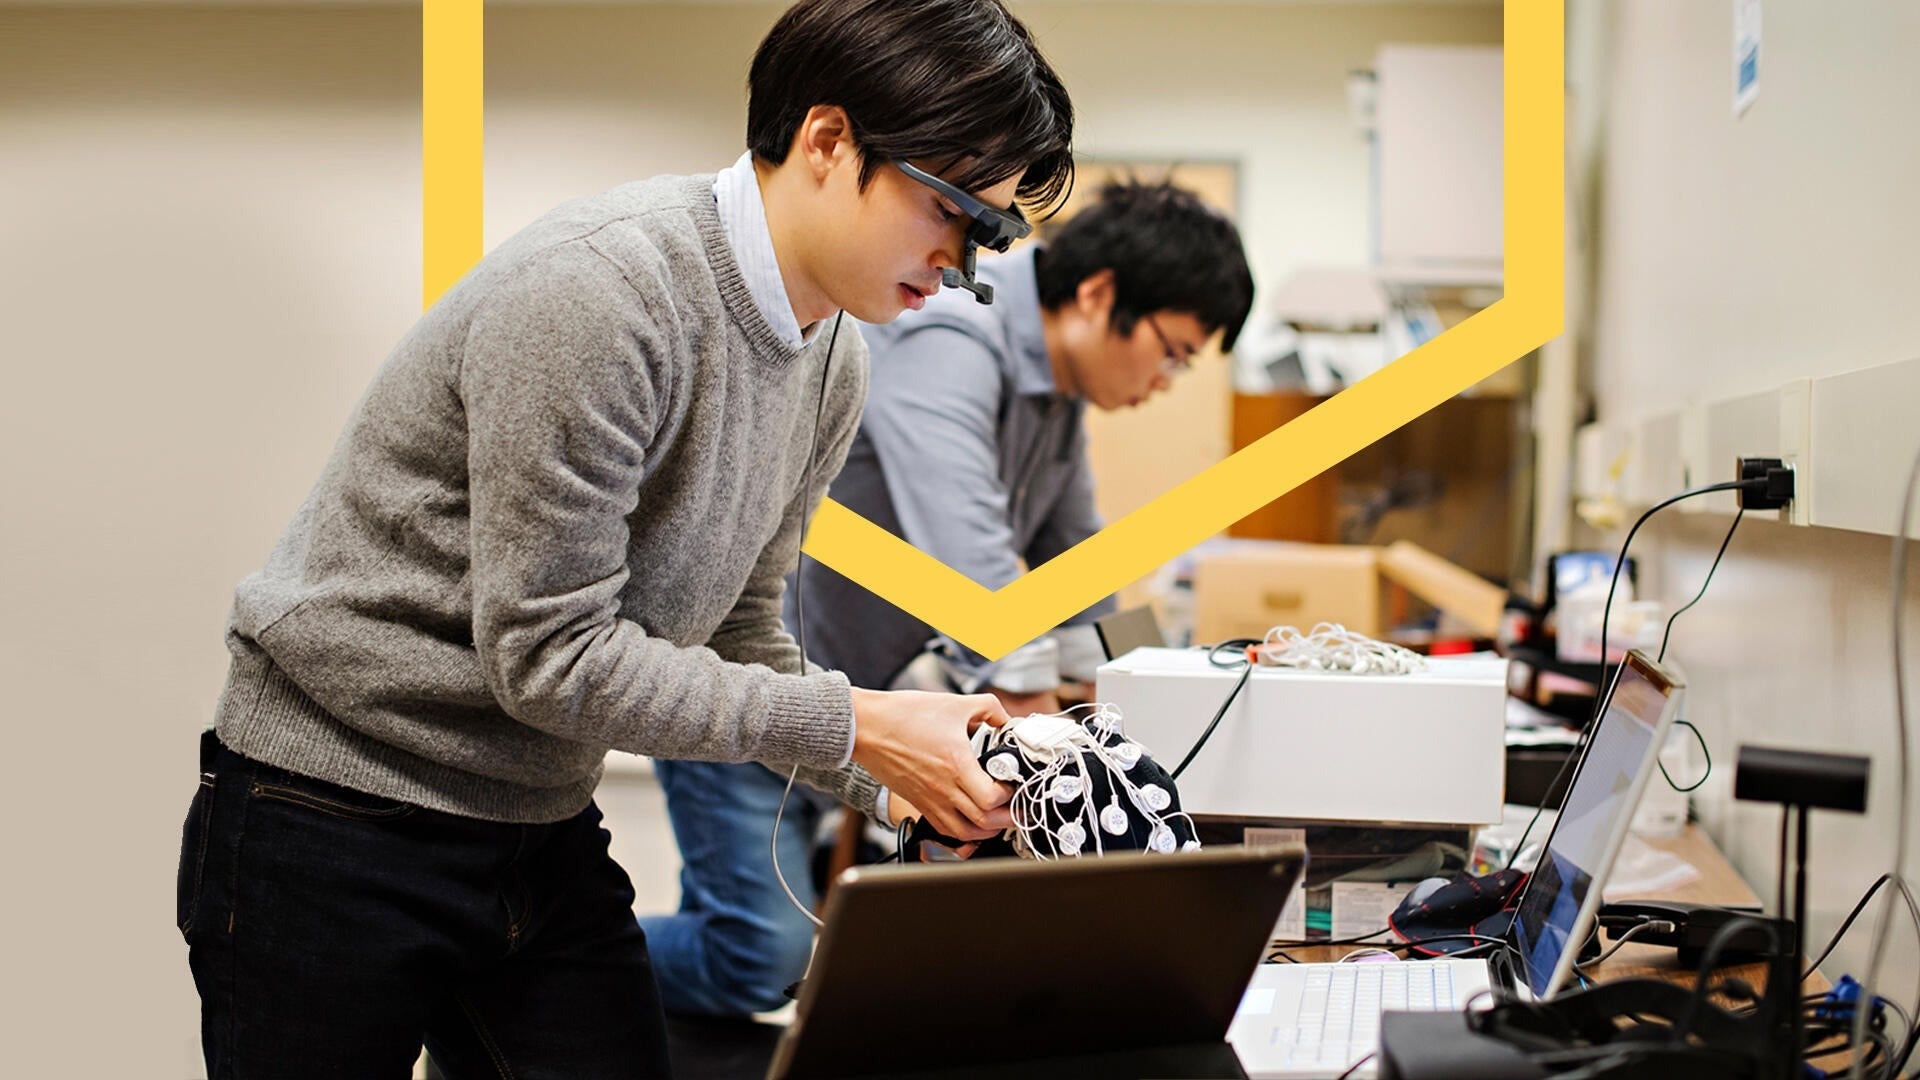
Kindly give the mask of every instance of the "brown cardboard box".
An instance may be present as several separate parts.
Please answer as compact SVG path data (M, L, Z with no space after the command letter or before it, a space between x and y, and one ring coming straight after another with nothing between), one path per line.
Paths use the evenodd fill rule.
M1241 548L1202 557L1194 567L1195 641L1211 643L1234 638L1262 638L1271 627L1289 624L1307 632L1317 622L1337 622L1356 632L1375 637L1383 632L1382 591L1379 569L1379 549L1367 546L1278 543L1254 549Z

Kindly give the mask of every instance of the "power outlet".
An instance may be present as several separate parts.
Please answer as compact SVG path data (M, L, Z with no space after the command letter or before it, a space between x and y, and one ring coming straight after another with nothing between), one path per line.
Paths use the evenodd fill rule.
M1738 480L1743 481L1764 481L1764 487L1757 484L1740 488L1737 494L1740 507L1744 510L1778 510L1787 507L1793 500L1795 488L1793 467L1778 458L1752 457L1739 457L1737 461Z

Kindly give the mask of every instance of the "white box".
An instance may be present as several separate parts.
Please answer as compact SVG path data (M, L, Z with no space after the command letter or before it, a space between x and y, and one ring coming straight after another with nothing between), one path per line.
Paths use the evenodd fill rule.
M1177 783L1182 806L1188 813L1308 821L1352 821L1417 824L1474 825L1499 823L1504 799L1506 660L1430 657L1425 672L1395 676L1374 676L1257 668L1207 744ZM1194 745L1240 676L1238 671L1214 667L1203 650L1139 648L1099 668L1097 698L1119 707L1127 736L1141 743L1162 767L1172 770Z

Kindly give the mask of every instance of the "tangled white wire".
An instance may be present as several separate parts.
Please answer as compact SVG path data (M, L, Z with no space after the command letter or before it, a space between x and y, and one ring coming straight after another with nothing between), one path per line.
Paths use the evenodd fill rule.
M1269 630L1264 643L1254 648L1257 661L1262 666L1286 667L1305 670L1397 675L1424 670L1427 663L1423 657L1406 648L1351 631L1337 623L1321 622L1305 635L1293 626L1280 626Z
M988 732L984 748L987 771L997 779L1018 784L1010 805L1014 825L1009 837L1018 855L1034 859L1079 856L1090 841L1095 854L1105 854L1103 835L1124 836L1134 824L1119 800L1123 793L1149 827L1146 851L1161 853L1200 848L1196 839L1180 844L1169 822L1184 821L1189 838L1195 833L1192 820L1183 812L1162 815L1172 803L1171 793L1157 783L1135 784L1129 774L1138 766L1144 753L1139 744L1124 740L1119 709L1109 703L1074 706L1057 714L1033 714ZM1104 767L1112 799L1103 807L1095 809L1092 766ZM1059 824L1049 823L1049 808Z

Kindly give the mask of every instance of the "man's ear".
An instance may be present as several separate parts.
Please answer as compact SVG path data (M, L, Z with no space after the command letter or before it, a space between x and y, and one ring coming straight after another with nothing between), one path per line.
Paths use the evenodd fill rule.
M1076 307L1082 315L1095 322L1103 323L1108 321L1115 302L1115 289L1114 274L1111 268L1104 268L1081 280L1077 288L1074 301Z
M850 121L843 107L832 105L816 105L811 107L799 126L789 160L797 157L805 163L809 173L817 183L823 182L835 168L859 167L859 153L854 143Z

